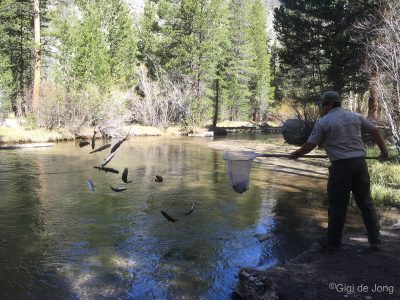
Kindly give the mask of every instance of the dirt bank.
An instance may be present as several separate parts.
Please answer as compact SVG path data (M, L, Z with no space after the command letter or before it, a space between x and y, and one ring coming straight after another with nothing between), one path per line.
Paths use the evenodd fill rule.
M365 234L361 233L344 236L344 246L342 250L332 251L318 249L315 245L311 245L309 250L288 262L264 271L252 269L242 269L239 273L239 280L235 294L235 299L343 299L400 299L400 230L382 230L382 250L375 252L370 252Z

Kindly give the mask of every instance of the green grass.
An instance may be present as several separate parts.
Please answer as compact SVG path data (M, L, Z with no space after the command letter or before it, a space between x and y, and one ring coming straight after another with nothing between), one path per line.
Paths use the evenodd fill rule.
M369 161L369 170L371 181L371 192L372 198L375 203L379 205L400 207L400 165L398 161L391 161L383 162L376 160L372 161ZM368 156L379 156L380 152L378 148L370 148L366 150ZM389 156L397 156L400 154L394 149L389 152Z

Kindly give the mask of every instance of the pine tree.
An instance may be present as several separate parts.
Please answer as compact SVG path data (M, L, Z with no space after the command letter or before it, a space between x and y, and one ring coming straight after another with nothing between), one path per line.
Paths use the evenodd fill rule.
M249 14L250 16L250 2L243 0L232 0L230 4L230 24L229 29L230 49L228 49L227 58L226 69L224 73L223 93L225 116L232 120L238 120L242 118L248 119L249 115L251 93L249 87L250 82L255 73L255 69L253 63L255 56L251 43Z
M259 121L260 117L264 116L270 103L272 102L274 92L271 83L271 74L270 65L271 55L268 48L268 38L266 28L266 19L267 13L262 0L254 0L252 4L250 16L250 32L253 50L255 54L254 65L255 69L255 73L251 81L251 90L252 94L251 101L253 121Z
M11 110L11 97L14 90L13 82L13 78L11 70L11 65L8 57L0 52L0 119ZM1 28L0 33L1 35Z
M6 65L8 65L7 70L11 71L13 82L9 88L9 95L13 111L20 114L25 112L29 105L25 102L29 95L28 91L30 91L33 79L34 51L34 31L33 24L34 14L33 1L23 0L4 0L0 2L0 56L4 55L8 57L2 61L7 61ZM46 27L49 2L48 0L40 0L40 8L42 21L40 25L40 29ZM4 73L8 75L8 71Z
M145 3L143 16L140 20L139 25L138 48L138 60L144 64L147 68L150 76L154 79L156 78L157 68L161 67L161 59L159 54L161 41L161 28L159 23L160 19L158 9L158 4L150 0L146 0Z
M374 9L377 1L319 0L282 0L282 6L275 10L275 29L278 34L278 38L282 47L279 56L281 63L281 76L285 76L285 81L289 88L289 93L292 98L303 99L307 98L314 99L325 89L334 89L340 93L351 91L363 93L368 89L368 78L361 68L365 59L365 52L361 44L354 39L357 33L353 25L370 14Z
M76 29L78 34L76 37L76 53L72 61L74 76L79 82L83 86L87 84L94 84L106 89L110 84L112 80L110 74L110 58L106 46L104 34L102 30L101 15L98 6L93 2L89 2L83 5L83 19Z
M12 96L12 107L15 112L22 113L26 105L21 106L16 104L16 99L17 95L21 99L25 99L25 94L32 81L32 62L33 64L31 47L33 37L32 16L32 5L31 1L17 0L5 0L0 2L0 23L3 29L3 33L0 42L0 51L8 57L14 82Z
M189 0L176 3L159 3L159 10L161 15L165 18L165 22L162 28L163 38L160 50L161 63L165 70L171 74L176 81L185 76L191 78L193 101L188 105L190 106L189 123L194 124L198 124L204 119L209 117L212 109L213 84L217 73L217 67L221 62L222 53L220 45L226 41L227 16L227 1L223 0Z
M104 0L101 6L105 20L102 27L106 28L105 40L107 45L110 67L110 72L114 83L121 86L130 87L134 82L135 68L137 52L137 47L136 34L132 18L130 14L129 8L125 0Z

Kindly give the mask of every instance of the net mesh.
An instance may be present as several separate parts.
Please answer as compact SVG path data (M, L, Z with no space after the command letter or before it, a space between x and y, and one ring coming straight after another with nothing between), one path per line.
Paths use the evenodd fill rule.
M229 182L235 192L239 193L243 193L249 189L249 175L253 159L258 156L254 152L246 151L236 152L228 151L224 153L223 158L225 161L227 169Z

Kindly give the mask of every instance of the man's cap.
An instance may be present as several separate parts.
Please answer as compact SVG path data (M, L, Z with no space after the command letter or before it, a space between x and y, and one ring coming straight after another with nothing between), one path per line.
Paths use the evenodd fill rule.
M323 105L326 103L332 102L333 103L341 103L341 99L338 93L333 91L328 91L324 93L323 93L320 100L318 102L319 105Z

